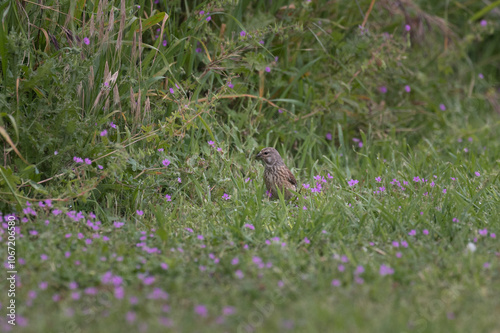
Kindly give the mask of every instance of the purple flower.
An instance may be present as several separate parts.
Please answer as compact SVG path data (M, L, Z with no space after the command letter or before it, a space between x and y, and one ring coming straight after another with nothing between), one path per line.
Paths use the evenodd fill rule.
M223 194L222 199L227 200L228 200L232 197L226 193L224 193L224 196Z
M171 200L172 202L171 197L171 196L167 194L166 196L165 194L166 201L170 202Z
M101 138L102 137L107 135L107 131L105 128L100 134Z
M440 110L445 111L447 109L445 105L444 104L440 104L439 106Z
M85 158L85 162L88 166L89 165L93 162L88 158Z
M167 40L163 40L162 44L165 48L167 45Z
M479 177L481 176L480 172L476 171L475 174L478 178Z
M310 244L310 241L306 236L303 241L305 242L303 243Z
M196 314L202 317L207 317L208 315L208 311L205 305L198 305L196 306L195 306L194 310Z
M478 76L480 79L484 79L484 75L481 73L479 73Z
M360 182L357 180L350 179L352 180L348 181L348 185L352 187L353 186L358 183Z
M407 24L406 26L405 24L405 29L406 31L410 31L411 30L411 26Z
M230 80L227 84L228 87L232 89L233 87L234 89L234 84L230 83L232 82Z
M336 287L340 286L341 282L340 284L340 280L336 279L334 279L333 281L332 279L331 285Z
M363 266L359 265L356 269L355 272L356 275L362 274L365 270Z
M443 194L446 194L447 190L448 189L443 189Z
M405 88L404 88L407 93L411 92L411 87L408 85L406 85Z
M196 48L195 51L197 53L201 53L202 51L202 49L200 48Z
M170 93L172 94L176 93L175 92L173 88L169 88Z
M162 162L162 164L166 167L171 163L168 159L164 159Z
M483 20L480 21L480 25L484 27L488 26L487 25L487 21L483 19Z
M126 321L129 323L131 323L135 321L136 317L136 313L132 311L128 311L126 314Z
M271 71L270 67L266 67L265 70L265 71L269 73L270 71L271 73Z
M384 93L383 94L387 93L387 87L385 86L380 86L379 89L380 93Z
M429 233L430 232L426 229L424 229L423 232L424 235L428 235Z
M280 114L284 112L283 111L282 109L278 109L278 111Z
M206 19L207 23L208 22L211 20L211 16L208 16Z
M394 269L393 269L390 267L383 264L380 266L379 273L382 276L390 275L394 274Z
M408 235L413 236L417 235L416 234L416 230L414 229L413 229L408 233Z
M90 43L90 42L89 38L85 37L83 40L84 44L89 45Z
M488 232L487 228L483 229L479 229L478 231L479 235L484 236L485 236L489 233Z
M245 31L241 31L240 34L241 37L245 37L246 33Z
M115 221L113 224L115 228L120 228L126 223Z
M142 216L143 216L144 212L141 210L136 210L137 215Z
M382 182L381 177L377 177L374 179L378 182L381 182L381 180Z
M255 230L255 228L252 224L248 224L248 223L243 226L249 229L254 230Z
M332 140L332 136L331 132L327 132L329 133L326 133L326 139L330 141Z
M236 311L234 307L230 306L227 306L223 308L223 315L226 316L231 315L235 313L236 313Z

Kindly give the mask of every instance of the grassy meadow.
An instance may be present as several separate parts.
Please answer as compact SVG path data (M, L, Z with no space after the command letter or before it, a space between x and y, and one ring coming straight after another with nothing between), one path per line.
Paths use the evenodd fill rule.
M0 3L0 135L3 145L3 162L0 168L0 251L3 272L0 287L0 332L500 332L500 11L500 2L408 0L327 0L136 1L122 0L30 1L8 0ZM293 202L268 199L262 178L264 167L254 156L268 145L277 149L296 177L301 191Z

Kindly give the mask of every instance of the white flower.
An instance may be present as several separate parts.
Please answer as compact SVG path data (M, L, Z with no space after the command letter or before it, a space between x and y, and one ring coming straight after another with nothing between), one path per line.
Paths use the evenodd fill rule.
M472 253L476 251L476 245L470 242L467 245L466 251Z

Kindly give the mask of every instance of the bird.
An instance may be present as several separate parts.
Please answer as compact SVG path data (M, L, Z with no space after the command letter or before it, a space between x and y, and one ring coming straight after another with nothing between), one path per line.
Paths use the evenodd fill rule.
M285 200L290 200L294 195L288 190L297 191L297 182L294 176L284 163L278 151L274 148L270 147L265 147L256 156L256 158L262 160L265 166L264 175L264 181L267 189L270 193L272 198L278 198L278 190L283 192Z

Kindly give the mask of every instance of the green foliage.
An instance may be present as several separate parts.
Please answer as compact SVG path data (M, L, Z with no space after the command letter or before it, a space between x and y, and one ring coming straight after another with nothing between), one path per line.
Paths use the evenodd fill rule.
M10 0L0 3L0 135L4 144L4 162L0 169L0 211L25 215L19 247L31 271L24 270L19 297L24 300L44 280L50 284L31 307L24 301L21 310L31 321L25 331L110 331L137 330L147 320L150 331L162 331L162 302L145 298L153 290L137 278L147 273L161 278L156 284L170 293L174 328L183 331L246 331L258 301L275 307L256 330L282 332L294 318L296 331L381 331L404 330L465 332L497 329L492 308L498 308L497 240L480 237L475 257L465 250L483 228L499 235L499 91L499 36L498 3L430 1L378 1L367 15L371 0L345 1L226 0L210 1L46 1L42 3ZM318 195L303 190L295 205L266 200L261 167L254 159L256 152L266 146L276 147L301 183L315 186L317 175L329 177ZM142 298L139 307L117 299L111 286L100 283L103 274L110 271L123 277L126 294ZM99 296L76 303L66 285L75 280L83 288L98 286ZM226 304L238 308L238 314L218 327L217 315ZM99 227L71 217L81 212L95 212ZM136 243L147 232L148 246L160 249L162 253L148 254ZM205 319L192 313L197 304L207 304L210 315ZM342 255L350 259L346 274L339 277L337 266ZM391 242L410 241L402 260ZM142 320L131 325L123 320L127 311L134 311ZM265 271L256 269L255 256L274 265ZM379 268L387 264L396 270L393 276L380 277ZM354 278L357 265L365 267L364 284ZM343 288L332 290L332 279L339 279ZM435 316L430 303L441 300ZM93 246L75 238L80 232ZM66 308L77 312L74 317L63 314ZM235 268L245 273L243 278L235 278ZM420 233L414 240L408 233L414 229ZM62 301L51 301L53 294L61 295ZM40 248L50 259L41 261ZM209 254L222 260L217 266ZM414 182L418 175L429 182ZM280 243L266 244L279 236ZM230 262L238 256L240 266Z

